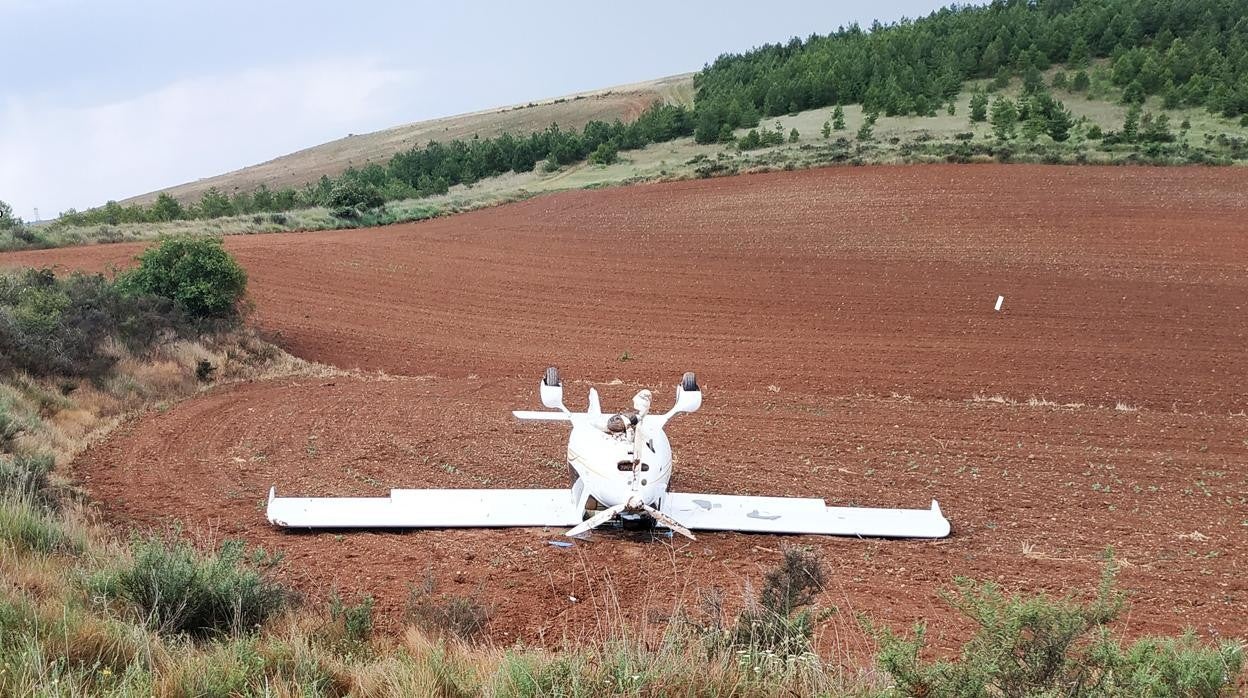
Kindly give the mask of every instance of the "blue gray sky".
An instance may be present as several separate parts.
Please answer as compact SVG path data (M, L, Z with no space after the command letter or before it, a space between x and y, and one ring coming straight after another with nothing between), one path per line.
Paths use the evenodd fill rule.
M346 135L427 119L697 70L720 54L836 29L839 25L926 15L943 3L918 0L881 0L871 3L756 1L587 3L560 0L540 3L484 2L269 1L159 2L152 0L0 0L0 196L23 218L50 217L71 207L80 209L239 168Z

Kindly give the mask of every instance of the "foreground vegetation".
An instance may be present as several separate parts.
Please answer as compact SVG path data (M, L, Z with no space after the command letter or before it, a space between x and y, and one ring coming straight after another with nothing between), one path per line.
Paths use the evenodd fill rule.
M904 635L856 618L880 646L872 670L830 661L819 653L816 628L837 610L817 607L826 576L821 560L809 549L791 547L740 604L708 593L698 606L640 626L615 625L605 637L570 641L558 650L488 643L489 609L471 598L437 593L431 586L413 588L402 632L374 633L371 598L303 599L274 579L282 560L234 541L204 541L177 529L140 532L126 540L93 520L88 501L68 477L71 458L125 415L194 394L214 382L279 375L320 374L329 370L295 360L249 334L238 315L246 278L215 239L170 239L144 253L137 268L116 279L28 270L0 276L0 338L7 361L0 369L0 695L228 696L310 695L689 696L853 695L866 696L1220 696L1232 691L1241 673L1243 646L1236 641L1209 645L1193 637L1144 638L1125 645L1113 630L1126 602L1114 585L1114 563L1107 558L1104 578L1092 599L1005 596L996 586L960 580L947 599L978 628L957 657L935 657L923 647L923 625Z

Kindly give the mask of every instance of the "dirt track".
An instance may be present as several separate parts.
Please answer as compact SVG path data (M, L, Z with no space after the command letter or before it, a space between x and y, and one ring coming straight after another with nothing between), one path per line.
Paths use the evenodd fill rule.
M600 626L611 612L602 596L618 596L618 613L650 620L709 584L734 592L777 558L775 537L716 534L673 546L604 539L565 552L545 544L558 533L536 530L284 535L265 525L259 505L270 483L291 494L380 493L390 486L562 485L560 432L511 422L507 409L536 405L535 380L546 363L559 363L568 378L595 380L609 406L623 403L641 383L660 389L661 406L682 370L697 369L707 392L704 410L671 428L678 455L676 488L824 496L831 502L920 507L937 497L956 528L949 541L920 543L813 539L832 562L834 583L822 601L846 612L828 621L823 642L850 652L862 644L849 611L863 611L900 624L928 617L935 644L952 644L964 631L936 595L957 574L997 580L1010 590L1084 590L1094 584L1098 551L1111 544L1127 564L1121 579L1134 600L1128 630L1248 634L1246 567L1248 408L1248 176L1241 169L1187 169L932 166L830 169L563 194L440 220L375 230L230 238L227 243L249 269L256 321L302 357L403 376L389 380L334 379L255 384L222 390L136 421L78 461L78 473L110 517L147 524L168 517L287 552L286 574L313 595L337 588L372 592L391 610L429 570L443 591L482 595L497 606L493 635L550 641ZM105 246L0 257L4 261L101 269L134 256L134 246ZM1079 407L1028 406L1031 397Z

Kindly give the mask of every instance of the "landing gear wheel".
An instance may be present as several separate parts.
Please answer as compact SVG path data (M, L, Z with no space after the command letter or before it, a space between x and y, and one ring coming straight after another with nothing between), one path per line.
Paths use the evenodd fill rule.
M686 392L698 391L699 388L696 382L696 377L694 372L687 372L682 376L681 389Z
M557 367L551 366L546 369L545 375L543 381L544 384L551 387L558 387L562 385Z

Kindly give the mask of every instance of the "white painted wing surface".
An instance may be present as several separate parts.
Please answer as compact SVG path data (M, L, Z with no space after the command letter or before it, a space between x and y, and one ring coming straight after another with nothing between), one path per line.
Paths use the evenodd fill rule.
M393 489L388 497L277 497L271 488L266 517L275 525L291 528L412 528L570 526L581 522L582 516L568 489Z
M583 413L574 413L558 411L531 411L515 410L512 413L515 418L521 420L554 421L572 421L573 415L583 415Z
M902 509L843 507L828 507L823 499L678 493L668 493L663 500L661 510L691 529L728 531L900 538L943 538L950 533L950 525L934 499L930 509Z

